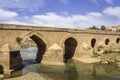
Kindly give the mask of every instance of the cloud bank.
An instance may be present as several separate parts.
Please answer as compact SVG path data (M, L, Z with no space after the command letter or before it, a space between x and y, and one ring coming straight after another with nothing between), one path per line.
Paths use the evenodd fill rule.
M60 15L54 12L49 12L45 14L41 15L37 14L37 15L26 16L22 16L22 17L17 13L15 12L2 9L0 9L0 22L3 23L21 24L25 24L38 25L45 26L56 27L73 28L77 28L84 29L90 27L94 25L100 27L102 25L120 25L120 7L116 7L118 6L114 7L109 7L104 9L101 13L99 12L90 12L84 15L80 14L70 15Z
M37 9L43 6L44 4L44 0L0 0L0 8L10 8L23 9Z

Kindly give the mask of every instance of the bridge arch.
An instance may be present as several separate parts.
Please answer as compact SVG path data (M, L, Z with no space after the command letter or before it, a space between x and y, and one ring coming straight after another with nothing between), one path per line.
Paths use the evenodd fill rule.
M71 59L72 59L73 55L74 56L77 45L77 43L76 39L72 38L74 37L70 37L66 39L64 43L65 49L64 47L65 51L65 52L63 56L65 60ZM66 62L67 61L65 61L65 62Z
M73 34L68 33L66 34L61 38L60 43L59 43L62 48L66 47L64 45L65 40L71 37L72 38L74 38L77 42L79 44L77 40L79 40L79 37Z
M22 43L23 42L32 36L35 35L39 38L43 40L47 45L48 47L49 45L49 43L47 39L40 33L35 31L33 31L26 33L26 34L21 36L22 39Z
M72 58L74 55L77 49L78 43L77 39L78 41L79 39L79 38L73 34L67 33L61 40L60 42L60 46L63 48L64 52L63 59L64 57L64 62L66 63L68 59L72 59Z
M48 42L43 36L42 34L35 32L31 32L29 33L25 34L27 35L22 36L22 40L23 39L21 43L23 42L29 38L33 40L36 44L38 49L36 57L35 61L36 59L36 62L40 63L42 60L42 58L46 51Z
M107 39L105 39L105 45L107 45L111 42L110 41L107 37Z
M94 48L96 43L96 39L94 38L92 38L91 41L91 47Z
M116 43L120 43L120 38L118 36L116 39Z

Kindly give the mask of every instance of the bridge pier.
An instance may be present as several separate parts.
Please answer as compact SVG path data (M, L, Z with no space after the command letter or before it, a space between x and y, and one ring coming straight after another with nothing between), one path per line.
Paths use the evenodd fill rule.
M38 52L36 57L36 61L37 63L41 63L42 59L43 59L43 55L44 55L46 50L46 46L41 46L43 47L38 46Z
M15 70L13 71L21 69L25 66L22 64L22 60L21 56L20 51L12 51L14 52L10 52L10 69L11 69Z
M22 60L19 52L21 51L10 51L10 45L9 44L5 44L5 45L1 47L1 51L0 56L1 56L0 61L3 68L3 73L5 77L10 77L12 71L17 70L23 67L22 62Z
M57 65L64 65L63 58L63 50L59 45L55 43L56 44L54 44L50 47L49 47L47 52L46 52L44 56L43 54L43 58L42 63L44 64Z
M3 68L3 72L6 77L9 77L11 73L10 66L10 55L9 44L7 44L1 47L1 52L0 56L1 54L1 59L0 60Z

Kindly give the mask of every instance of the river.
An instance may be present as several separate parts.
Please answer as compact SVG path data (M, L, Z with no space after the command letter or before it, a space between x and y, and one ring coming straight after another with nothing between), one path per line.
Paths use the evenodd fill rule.
M40 64L36 64L34 60L36 56L37 50L37 48L30 48L28 49L21 50L21 55L23 60L23 64L25 64L25 67L23 69L12 73L11 77L12 77L16 78L15 77L24 75L30 72L34 72L40 74L42 73L43 74L48 78L52 79L53 80L120 80L120 67L109 65L105 65L91 64L87 64L76 61L72 61L64 65L57 66L47 65Z

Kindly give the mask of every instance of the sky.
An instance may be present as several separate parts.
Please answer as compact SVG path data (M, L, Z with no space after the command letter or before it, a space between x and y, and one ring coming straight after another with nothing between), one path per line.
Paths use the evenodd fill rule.
M51 27L70 28L85 29L90 27L94 25L100 28L102 26L100 25L111 26L115 26L120 25L120 0L0 0L0 23L19 24L29 25L46 26Z

